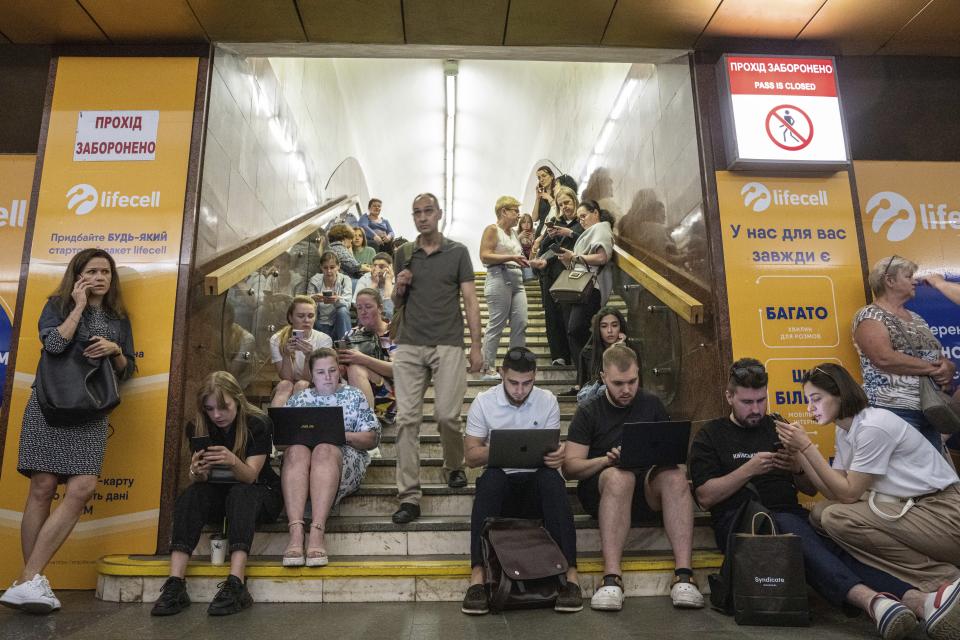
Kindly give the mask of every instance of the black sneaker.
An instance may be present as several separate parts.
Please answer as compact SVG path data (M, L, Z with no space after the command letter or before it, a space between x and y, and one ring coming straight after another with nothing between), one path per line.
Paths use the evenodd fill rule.
M218 584L219 590L207 610L208 615L215 616L222 616L234 614L253 605L253 600L244 582L235 576L230 574L225 581Z
M560 397L576 397L578 394L580 389L574 386L568 389L557 394L556 395Z
M177 614L190 605L191 602L186 589L186 582L184 579L170 576L165 582L161 588L161 592L151 611L151 616L168 616Z
M396 524L407 524L419 518L420 514L420 509L418 505L410 503L401 503L398 510L392 515L392 521Z
M450 472L447 483L449 488L462 488L467 486L468 481L465 472L462 470L458 469Z
M481 584L476 584L469 587L463 600L461 608L462 613L470 615L483 615L489 613L489 606L487 594L485 587Z
M560 590L557 598L555 602L555 611L560 612L580 612L583 608L583 602L581 590L578 584L573 582L568 581Z

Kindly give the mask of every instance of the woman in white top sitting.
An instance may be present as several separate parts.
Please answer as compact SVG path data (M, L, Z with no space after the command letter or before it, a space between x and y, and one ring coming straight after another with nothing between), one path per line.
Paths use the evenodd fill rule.
M519 201L509 196L502 196L496 201L495 208L497 222L486 227L481 240L479 259L487 268L484 290L489 312L489 317L483 340L484 378L499 379L495 370L497 351L503 330L509 322L511 330L509 348L525 346L525 333L527 325L527 301L522 269L528 265L515 228L519 218Z
M270 337L271 360L276 366L280 379L273 396L270 407L283 407L291 395L310 386L311 375L307 362L308 355L318 348L332 346L332 339L322 332L314 329L316 314L316 305L311 297L300 295L294 297L287 311L288 325Z
M599 283L600 279L599 275L613 255L613 245L612 216L594 201L586 200L579 204L577 214L584 231L578 238L572 250L560 248L556 254L567 269L588 271L598 274L586 301L582 303L563 304L562 309L565 321L570 352L574 363L579 360L581 353L589 338L592 318L602 307L602 297Z
M837 364L823 363L807 372L802 380L810 414L818 425L836 424L836 453L832 466L813 443L801 425L777 423L780 440L794 454L819 491L829 500L817 505L810 519L859 560L930 593L914 611L923 619L926 633L937 640L960 639L960 480L951 465L915 428L891 411L868 406L866 394L848 372Z

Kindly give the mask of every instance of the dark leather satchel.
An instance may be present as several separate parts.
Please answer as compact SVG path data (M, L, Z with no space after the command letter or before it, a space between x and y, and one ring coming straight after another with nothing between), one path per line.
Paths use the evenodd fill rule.
M561 587L566 584L567 561L553 539L538 520L511 518L486 518L481 531L482 562L484 569L490 609L495 612L510 609L553 607Z
M75 426L104 417L120 403L119 385L117 377L109 358L91 359L82 355L87 341L77 338L63 352L56 354L42 349L34 386L40 410L49 424L62 427Z

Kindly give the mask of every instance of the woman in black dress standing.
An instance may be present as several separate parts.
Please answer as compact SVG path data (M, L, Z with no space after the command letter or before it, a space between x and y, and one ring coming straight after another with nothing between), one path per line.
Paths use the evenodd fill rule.
M70 534L94 492L102 465L108 432L107 415L84 423L67 425L51 424L44 417L33 390L25 409L19 447L18 471L30 478L30 486L21 524L21 539L24 567L17 581L4 593L0 603L34 613L48 613L61 607L43 572L48 563ZM39 336L44 350L54 354L62 353L77 339L91 338L83 353L88 359L108 358L121 381L130 377L135 369L132 330L122 302L120 284L113 258L104 250L89 248L81 251L72 258L57 290L47 301L39 321ZM51 504L61 482L67 486L58 507L51 513Z

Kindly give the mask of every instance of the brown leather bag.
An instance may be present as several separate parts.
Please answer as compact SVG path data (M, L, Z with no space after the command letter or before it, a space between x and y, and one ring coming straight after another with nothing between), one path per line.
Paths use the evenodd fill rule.
M543 527L541 521L515 518L486 518L481 532L482 559L490 609L495 612L510 609L553 607L561 587L565 585L568 564L557 544Z

